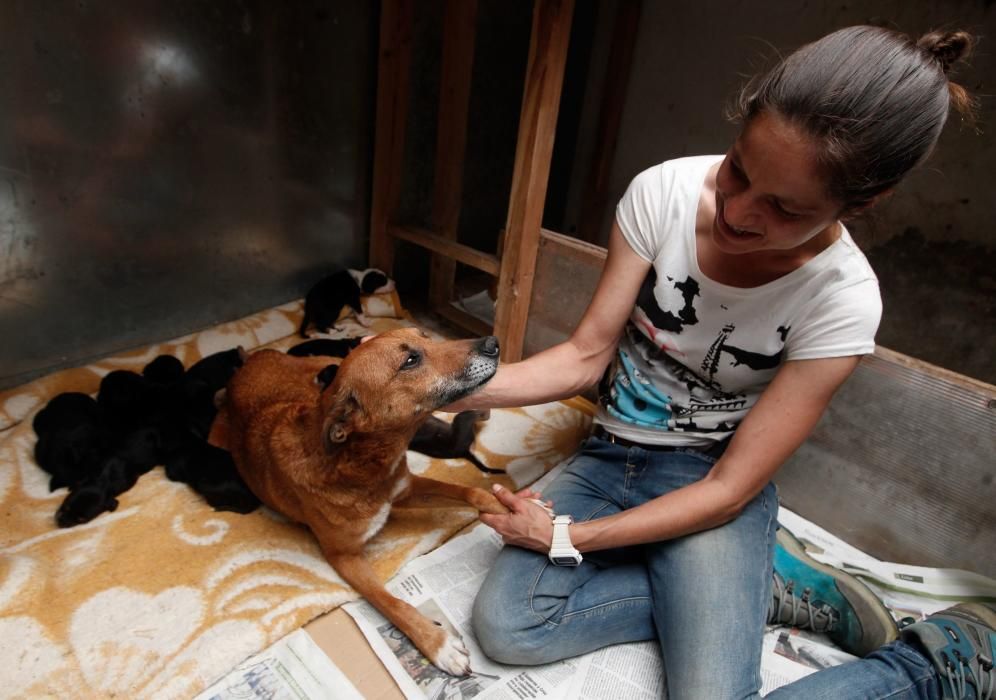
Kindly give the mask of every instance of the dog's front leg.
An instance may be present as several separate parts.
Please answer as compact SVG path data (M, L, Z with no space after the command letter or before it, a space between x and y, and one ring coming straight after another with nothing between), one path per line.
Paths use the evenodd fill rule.
M441 497L465 502L481 512L496 514L506 514L510 511L490 493L478 487L469 487L417 476L411 474L407 491L394 503L399 506L422 507L430 505L432 497Z
M410 639L421 652L437 667L455 676L467 675L470 671L469 653L461 639L444 629L440 624L427 618L412 606L390 594L376 576L368 560L361 554L350 554L332 553L326 551L324 555L339 575Z

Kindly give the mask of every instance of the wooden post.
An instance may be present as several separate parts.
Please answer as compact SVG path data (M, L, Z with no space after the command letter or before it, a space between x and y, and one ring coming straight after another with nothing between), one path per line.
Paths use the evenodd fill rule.
M433 232L446 239L457 240L458 232L463 172L476 31L477 0L447 0L443 28L443 41L434 184L430 219ZM431 257L429 299L430 308L436 309L448 305L452 301L456 264L456 260L434 253Z
M408 102L414 5L413 0L382 0L381 15L374 157L370 228L369 264L393 276L394 243L387 229L396 210L400 193Z
M599 243L608 195L610 170L614 157L630 71L641 9L641 0L619 0L613 26L612 39L605 76L597 129L596 148L584 185L577 233L577 237L588 242Z
M503 361L521 360L547 187L574 5L574 0L536 0L510 198L501 261L495 329L500 341Z

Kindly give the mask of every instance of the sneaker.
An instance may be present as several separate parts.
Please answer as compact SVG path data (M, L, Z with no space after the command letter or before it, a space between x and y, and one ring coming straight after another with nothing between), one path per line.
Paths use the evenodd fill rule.
M890 613L873 591L855 577L837 568L818 562L807 555L803 544L784 528L779 528L777 535L774 562L774 580L772 600L769 608L768 623L792 626L825 634L841 649L851 654L862 657L898 637L898 628Z
M996 698L996 673L993 659L996 652L996 603L985 604L972 603L958 605L930 616L903 629L902 634L903 640L918 647L934 665L938 673L944 700L984 699Z

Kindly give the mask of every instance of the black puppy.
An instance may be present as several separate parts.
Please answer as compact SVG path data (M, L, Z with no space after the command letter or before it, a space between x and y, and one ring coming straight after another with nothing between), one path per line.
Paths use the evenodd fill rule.
M109 440L109 435L99 421L84 420L61 429L53 430L39 436L34 449L35 460L42 469L51 475L49 486L50 492L65 486L71 487L81 482L98 471L101 458Z
M241 347L207 356L184 373L182 363L173 356L161 355L145 366L141 374L124 370L112 371L102 379L97 399L78 393L61 394L53 399L32 420L39 439L35 447L36 462L51 474L50 491L65 486L71 490L55 516L61 528L87 522L103 512L113 510L118 506L117 496L133 487L139 477L159 464L179 460L191 453L190 445L202 444L194 484L215 508L248 512L258 507L258 502L240 479L228 454L213 454L205 439L216 411L214 397L244 360L245 354Z
M105 426L117 435L122 435L141 426L148 424L160 409L161 394L155 385L142 375L128 370L114 370L103 377L100 384L97 400Z
M99 420L99 409L96 401L89 395L78 392L67 392L58 395L51 399L47 405L35 415L31 426L39 437L88 420Z
M127 435L141 428L153 428L158 431L159 461L175 446L181 431L185 430L185 402L184 398L182 365L175 357L161 356L148 364L141 374L124 370L114 370L102 379L97 399L104 426L114 438L112 448L121 442Z
M297 356L325 356L343 358L353 349L361 343L361 338L347 338L345 339L319 339L307 341L290 348L286 353ZM316 382L323 390L334 381L338 368L338 364L329 364L316 376Z
M409 449L435 458L460 458L468 460L481 471L487 473L506 473L502 470L487 467L469 450L475 438L474 427L477 421L487 419L489 413L485 411L468 410L458 413L450 424L432 415L419 429L409 444Z
M201 439L191 438L183 448L166 460L165 471L169 479L187 484L204 498L215 510L248 513L259 507L260 501L249 489L239 475L229 452L214 446Z
M103 424L97 402L88 395L76 392L67 392L56 396L34 417L32 425L38 437L34 450L35 459L39 466L51 476L49 485L50 491L80 483L98 470L101 457L107 447L110 437Z
M322 391L330 385L334 380L340 365L334 364L330 364L320 371L316 377L316 382Z
M184 381L198 381L203 382L216 390L225 387L236 370L242 366L247 356L245 350L241 346L214 353L203 358L190 367L184 375Z
M56 512L55 518L58 526L62 528L72 527L88 522L104 512L114 511L119 505L113 490L108 483L108 477L103 471L90 477L70 491Z
M394 290L394 283L381 271L373 268L361 271L348 269L335 272L316 283L308 292L305 299L304 315L299 331L300 337L307 337L307 327L313 324L318 332L323 332L335 326L344 307L349 306L354 312L359 323L365 326L370 325L363 314L360 296L388 292Z
M351 350L357 347L362 341L358 338L346 338L342 339L320 339L310 340L296 345L287 350L287 354L301 357L308 356L325 356L345 358Z
M247 355L243 348L237 347L232 349L212 354L200 360L188 369L181 382L183 411L188 429L199 438L206 439L217 411L215 396L219 390L225 387L233 374L244 362Z
M102 512L116 510L118 503L116 497L132 488L140 477L161 462L161 439L158 429L151 427L140 427L122 437L107 456L102 459L98 469L75 484L70 485L70 491L55 515L59 527L69 527L90 521Z
M177 384L183 377L185 370L181 361L176 357L169 355L160 355L151 361L143 368L142 375L148 380L158 385L167 387Z

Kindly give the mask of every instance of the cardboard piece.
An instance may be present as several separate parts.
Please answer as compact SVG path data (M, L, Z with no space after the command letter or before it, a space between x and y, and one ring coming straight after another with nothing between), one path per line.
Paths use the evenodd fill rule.
M404 700L403 694L369 645L353 619L340 607L308 623L304 628L319 646L342 671L356 687L364 697L370 700Z

